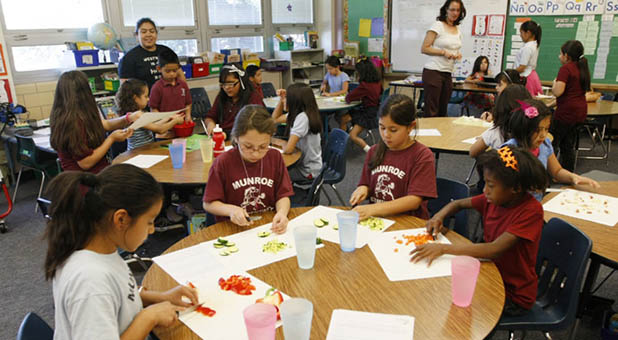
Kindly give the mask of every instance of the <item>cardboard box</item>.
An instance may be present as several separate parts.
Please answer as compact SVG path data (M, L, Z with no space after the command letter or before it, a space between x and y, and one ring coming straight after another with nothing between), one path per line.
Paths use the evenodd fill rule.
M239 55L227 55L226 58L226 62L227 64L236 63L240 63L242 60L241 56Z
M252 60L244 60L243 63L243 68L245 69L250 65L255 65L259 67L260 65L260 59L256 59Z

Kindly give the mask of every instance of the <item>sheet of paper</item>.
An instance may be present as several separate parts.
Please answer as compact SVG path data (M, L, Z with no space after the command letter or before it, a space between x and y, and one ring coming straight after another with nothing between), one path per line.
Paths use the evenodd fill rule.
M151 123L156 122L162 119L166 118L185 110L183 109L169 112L146 112L141 115L136 121L132 123L129 127L135 130Z
M368 41L368 51L371 52L382 52L383 48L383 39L381 38L369 38Z
M322 206L318 206L289 221L288 229L290 226L307 225L314 225L314 222L318 219L323 219L329 223L318 229L317 236L324 240L339 244L339 231L333 227L338 226L337 218L336 214L343 211L343 210ZM380 218L384 224L383 230L372 230L368 227L360 224L358 226L357 233L356 248L361 248L367 244L370 241L383 232L395 223L394 221L382 218Z
M218 262L222 263L224 267L242 271L249 270L260 267L292 257L296 256L296 250L294 246L293 225L291 220L288 225L287 230L284 234L276 234L271 232L271 223L265 224L258 227L235 234L224 237L228 242L233 242L238 251L225 256L220 255L222 251L226 251L227 247L219 248L215 248L216 239L204 242L205 248L211 256L218 257ZM263 251L263 245L269 242L281 242L285 243L285 248L275 253L267 252ZM270 236L264 237L257 236L263 232L270 232ZM324 244L315 247L320 249Z
M412 133L411 131L410 136L441 136L441 134L439 130L437 129L419 129L417 130L412 130Z
M359 29L358 36L361 37L370 37L371 33L371 19L364 19L362 17L359 21Z
M154 257L153 261L158 265L180 284L185 284L188 282L193 282L198 280L205 276L215 275L223 270L223 267L216 257L207 251L207 245L200 243L199 244L160 256Z
M431 266L427 267L427 262L423 260L417 263L411 263L409 254L415 247L414 243L407 244L407 239L403 236L418 235L426 233L426 228L417 228L383 233L370 242L369 246L389 280L394 281L420 279L447 276L451 276L451 259L454 257L450 255L444 255L439 257L432 262ZM450 244L450 241L440 234L437 239L438 243Z
M452 121L453 124L463 125L474 126L482 127L486 127L488 128L492 126L492 123L481 119L469 116L462 116Z
M138 155L131 158L123 162L123 163L127 164L131 164L141 168L149 168L154 165L160 162L169 157L170 156L164 155Z
M613 227L618 223L618 198L592 193L585 192L571 189L562 192L543 205L544 210L556 213Z
M477 137L473 137L463 140L462 139L462 143L470 144L474 144L479 137L480 139L480 136L475 136Z
M384 34L384 18L378 17L371 19L371 36L378 37L382 37Z
M45 127L47 128L38 129L34 131L34 134L39 135L45 135L50 136L51 134L51 128L49 127Z
M339 309L335 309L332 314L327 335L326 340L373 340L378 339L401 340L413 340L414 336L414 317L403 315L399 315L365 312Z
M33 135L33 137L32 138L35 144L41 146L50 145L50 136L39 136Z
M237 271L225 270L205 276L192 282L197 288L199 297L198 301L203 302L203 307L208 307L216 312L214 316L210 317L195 311L180 315L179 319L201 338L211 340L243 339L247 339L247 335L242 312L248 306L254 304L257 299L264 297L266 291L272 287L268 284L245 272ZM239 275L250 278L252 284L256 288L251 295L239 295L232 291L225 291L221 289L218 283L219 278L227 279L232 275ZM284 301L290 298L288 295L282 293ZM278 320L276 327L282 326L282 322Z

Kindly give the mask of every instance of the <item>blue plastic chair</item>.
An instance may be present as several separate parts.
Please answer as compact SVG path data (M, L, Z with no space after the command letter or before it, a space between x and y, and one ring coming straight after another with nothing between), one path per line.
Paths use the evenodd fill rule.
M202 87L198 87L196 88L191 88L190 91L192 100L191 115L195 120L204 119L207 113L211 109L211 104L208 96L206 90Z
M452 180L438 177L436 181L438 197L428 201L428 209L431 217L439 211L445 206L452 201L469 197L469 188L466 184ZM467 238L470 238L468 230L468 214L466 209L463 209L444 222L445 226L450 228L451 224L453 224L453 230L459 234Z
M22 322L19 328L16 339L19 340L53 340L54 332L52 328L41 318L37 314L33 312L29 312L25 317Z
M587 262L591 253L592 242L589 237L574 226L558 218L552 218L543 228L537 257L536 270L538 277L538 288L536 301L530 312L524 315L515 317L503 316L498 324L497 329L508 330L511 337L514 330L521 330L525 332L530 330L543 331L546 338L550 339L548 332L567 328L574 322L578 306L579 293Z
M332 188L340 202L343 206L347 205L334 185L341 182L345 176L346 170L346 152L349 135L344 131L338 128L334 128L329 135L328 141L323 152L324 180L324 184L328 185ZM326 191L324 191L330 205L331 201Z
M265 98L271 97L275 97L277 96L275 88L273 84L269 82L264 82L266 83L261 83L262 91Z

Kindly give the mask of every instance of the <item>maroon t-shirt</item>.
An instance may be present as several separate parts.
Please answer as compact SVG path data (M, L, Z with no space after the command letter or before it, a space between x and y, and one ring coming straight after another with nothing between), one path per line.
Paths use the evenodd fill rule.
M538 279L535 268L541 234L544 221L542 204L527 192L524 200L516 205L508 208L489 203L484 194L476 196L471 199L473 208L480 212L483 217L484 227L484 242L492 242L506 231L518 237L518 242L494 261L502 276L505 285L506 297L515 303L530 310L536 300Z
M92 154L94 150L91 149L82 155L73 155L69 153L63 152L58 150L58 156L60 160L62 169L65 171L71 171L69 170L90 172L96 174L97 174L110 164L106 156L102 157L92 168L86 170L81 168L78 163L78 162Z
M281 154L278 150L269 149L263 159L255 163L244 161L244 167L238 147L234 147L216 158L210 170L208 179L203 198L204 202L220 201L224 203L236 205L244 208L247 212L252 213L275 209L276 202L280 199L294 195L292 184ZM216 216L217 221L227 220L228 217Z
M152 109L155 109L161 112L166 112L178 110L185 108L187 105L192 104L192 98L187 83L179 79L178 78L173 86L171 82L166 81L163 79L159 79L152 87L150 92L149 105Z
M218 108L221 103L220 98L220 94L218 94L213 105L205 117L212 119L215 123L220 125L223 130L232 130L236 115L242 107L241 108L240 100L235 103L229 101L225 104L223 122L218 122ZM247 104L255 104L265 106L263 102L263 97L255 90L251 92L251 95Z
M421 205L418 209L409 212L414 216L425 219L429 218L426 199L437 197L434 154L425 145L416 142L408 148L396 151L387 150L382 163L372 170L369 169L369 163L376 150L376 146L372 147L367 155L358 186L364 185L369 187L369 199L371 203L377 203L394 200L405 196L414 195L423 198Z
M346 102L356 101L361 100L364 107L373 107L378 106L380 102L380 98L382 91L382 86L380 82L361 82L358 87L357 87L346 95Z
M256 91L261 98L262 100L264 97L263 90L261 84L257 84L257 85L254 84L255 93Z
M585 121L587 114L587 103L585 97L585 92L580 83L580 73L576 62L569 62L560 68L557 76L556 81L561 81L566 84L564 92L561 96L557 97L557 107L554 114L554 118L569 124L575 124Z

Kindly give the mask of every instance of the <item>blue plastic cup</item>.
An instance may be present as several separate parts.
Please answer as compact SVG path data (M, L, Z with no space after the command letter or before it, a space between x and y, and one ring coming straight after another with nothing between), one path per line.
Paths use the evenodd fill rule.
M181 144L169 144L169 150L172 162L173 168L178 169L182 168L183 166L183 145Z
M356 243L357 231L359 216L358 212L352 211L345 211L337 214L338 225L340 242L340 246L343 252L353 252L356 248Z

